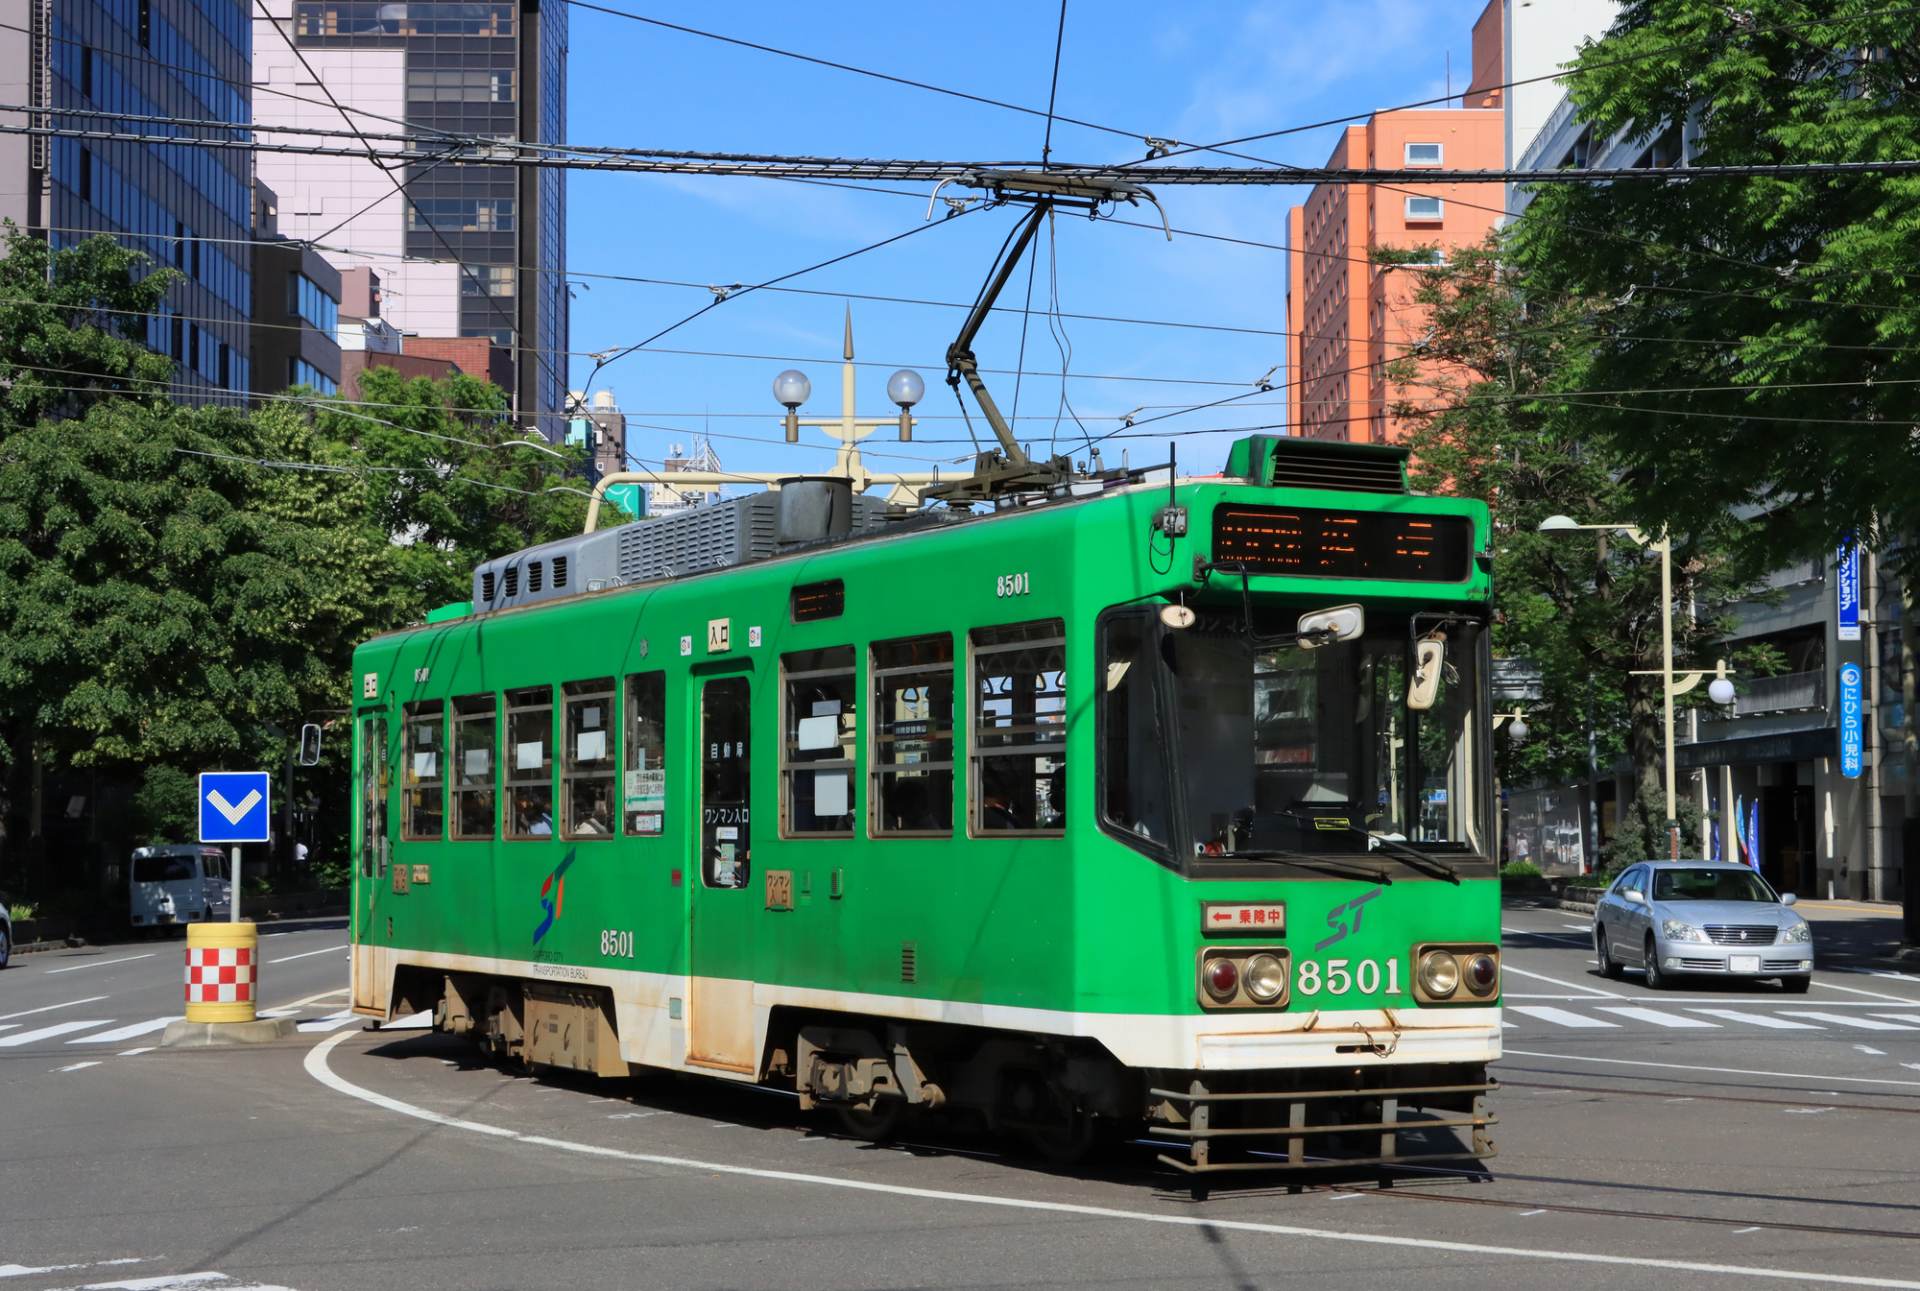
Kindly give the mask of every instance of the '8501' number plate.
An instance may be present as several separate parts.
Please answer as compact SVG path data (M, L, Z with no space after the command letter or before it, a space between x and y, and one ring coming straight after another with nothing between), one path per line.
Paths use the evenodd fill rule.
M1365 995L1387 994L1396 995L1401 991L1399 960L1393 957L1385 960L1334 958L1323 961L1303 960L1295 968L1294 993L1299 996L1331 995L1338 996L1354 993Z

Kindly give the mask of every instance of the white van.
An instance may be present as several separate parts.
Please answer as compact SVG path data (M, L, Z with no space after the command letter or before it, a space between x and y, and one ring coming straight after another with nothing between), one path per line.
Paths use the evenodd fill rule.
M138 927L166 927L227 916L230 909L231 889L227 855L218 849L191 845L162 845L135 850L130 871L131 922Z

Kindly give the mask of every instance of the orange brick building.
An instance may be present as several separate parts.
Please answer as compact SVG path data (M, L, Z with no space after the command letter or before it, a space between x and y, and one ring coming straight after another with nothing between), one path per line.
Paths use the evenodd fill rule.
M1505 189L1498 183L1405 186L1320 185L1288 213L1288 287L1286 296L1289 434L1363 442L1396 442L1406 429L1389 411L1391 404L1420 398L1419 384L1401 387L1386 380L1385 365L1407 354L1424 331L1422 312L1412 302L1420 269L1374 265L1375 249L1435 246L1441 250L1480 242L1499 219ZM1462 97L1465 108L1385 112L1345 129L1328 162L1328 167L1379 169L1499 169L1504 163L1505 121L1499 83L1501 24L1484 15L1474 32L1474 79Z

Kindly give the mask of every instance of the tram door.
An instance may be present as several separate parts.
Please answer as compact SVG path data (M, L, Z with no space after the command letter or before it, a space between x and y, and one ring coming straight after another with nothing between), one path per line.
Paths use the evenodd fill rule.
M750 678L737 675L708 679L701 688L699 723L699 863L691 888L689 1023L687 1060L690 1064L746 1073L755 1071L752 963L756 905L752 888L750 783Z
M386 716L366 716L358 722L357 861L352 918L352 998L354 1009L386 1011L387 976L378 921L381 888L388 870L391 846L388 801L391 781Z

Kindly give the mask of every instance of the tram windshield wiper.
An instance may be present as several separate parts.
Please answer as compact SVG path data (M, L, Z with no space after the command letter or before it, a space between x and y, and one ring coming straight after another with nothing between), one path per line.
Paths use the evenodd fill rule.
M1350 824L1342 822L1337 826L1340 830L1367 839L1370 847L1391 852L1430 877L1442 878L1456 885L1461 883L1458 868L1400 840L1387 837ZM1325 827L1328 819L1291 811L1279 813L1291 818L1311 822L1317 827Z
M1220 859L1252 860L1293 866L1335 876L1360 879L1382 885L1391 885L1391 877L1384 871L1349 865L1303 853L1277 849L1246 849L1225 853Z

